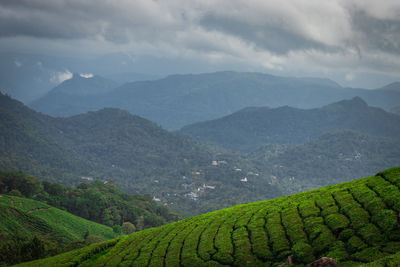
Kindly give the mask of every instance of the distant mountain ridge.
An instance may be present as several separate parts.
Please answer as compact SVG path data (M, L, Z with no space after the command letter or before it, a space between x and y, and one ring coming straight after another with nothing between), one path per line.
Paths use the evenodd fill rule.
M74 73L72 78L66 80L54 88L49 94L61 93L73 95L82 95L80 96L101 94L109 92L116 87L118 83L100 76L88 74L85 78L85 74L80 74Z
M387 90L396 91L400 91L400 82L396 82L389 84L378 89L381 90Z
M400 92L389 90L371 90L351 88L343 88L332 80L317 78L306 78L282 77L261 73L251 73L226 71L213 73L177 75L172 75L162 79L127 83L103 95L93 96L77 96L73 98L55 98L39 100L41 104L31 106L41 112L54 116L63 116L74 115L88 111L109 107L120 108L153 121L168 129L178 129L186 125L201 121L213 119L230 114L248 106L268 106L273 108L286 105L299 108L316 108L333 102L358 96L362 97L369 105L389 109L400 103Z
M356 97L350 100L343 100L320 108L310 109L299 109L286 106L272 109L267 107L252 108L248 108L219 119L197 123L182 128L182 132L202 141L215 143L231 150L247 152L256 149L259 145L266 144L289 144L304 143L316 138L329 131L349 129L372 135L394 138L400 138L400 117L375 107L369 107L360 97Z
M71 79L66 80L54 88L44 96L30 103L31 107L40 112L54 114L58 116L68 116L73 109L75 113L84 113L92 110L96 110L97 105L93 105L91 99L94 99L111 91L119 85L118 83L97 75L85 77L80 74L74 73Z

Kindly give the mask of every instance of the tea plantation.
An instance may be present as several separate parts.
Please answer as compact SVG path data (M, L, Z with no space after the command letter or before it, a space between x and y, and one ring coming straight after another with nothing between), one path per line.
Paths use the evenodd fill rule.
M400 224L398 216L400 209L400 168L393 168L367 178L271 200L241 205L191 218L167 225L149 229L116 239L93 245L50 258L22 264L24 266L178 266L276 266L285 262L290 257L296 266L306 265L324 256L333 258L339 262L339 266L400 266Z
M16 241L24 241L38 235L56 242L60 245L64 245L76 241L80 241L84 239L85 234L95 235L107 239L117 236L110 227L93 222L71 214L38 201L9 195L0 195L0 228L1 244L9 239Z

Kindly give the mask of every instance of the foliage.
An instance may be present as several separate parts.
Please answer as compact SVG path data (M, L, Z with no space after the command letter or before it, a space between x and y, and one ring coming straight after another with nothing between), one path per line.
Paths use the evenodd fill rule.
M359 266L370 263L370 266L398 266L400 259L397 250L400 246L400 237L390 241L389 234L397 229L386 227L386 223L381 225L372 219L376 215L373 211L367 218L367 222L363 227L352 221L358 218L353 214L363 214L361 210L367 212L365 204L374 199L379 199L384 202L387 210L393 210L394 205L379 192L399 192L400 166L371 177L266 201L245 204L186 219L178 222L138 232L119 240L105 250L101 245L85 248L44 260L27 263L31 266L72 264L84 266L101 266L105 264L109 266L126 265L140 266L144 265L157 266L217 266L221 265L240 266L276 266L285 262L291 254L295 265L307 264L314 260L324 256L332 257L342 266ZM323 210L333 205L338 206L337 212L323 215ZM365 194L369 190L377 194L368 194L369 198L363 198L363 202L359 202L355 196ZM303 202L313 209L318 208L321 212L305 213ZM304 212L298 211L301 205ZM396 184L397 191L391 187ZM301 214L307 214L306 218Z
M130 222L124 222L121 227L121 229L123 233L128 235L131 234L136 231L136 227Z

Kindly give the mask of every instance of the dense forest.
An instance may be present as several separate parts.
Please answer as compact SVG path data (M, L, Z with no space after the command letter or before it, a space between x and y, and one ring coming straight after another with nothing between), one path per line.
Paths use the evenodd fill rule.
M271 183L280 183L280 187L286 189L285 193L289 194L308 190L330 184L335 184L354 179L355 177L364 176L376 172L381 169L400 165L400 141L395 139L373 136L349 130L344 130L327 133L312 141L304 144L290 145L265 145L260 147L247 155L260 165L268 166L271 174Z
M32 176L19 172L0 171L0 194L10 194L38 200L86 219L110 226L120 226L125 222L130 222L134 224L137 230L141 230L150 227L161 225L178 219L177 215L171 213L163 206L154 202L150 196L143 195L128 195L110 183L106 183L99 181L88 182L79 184L76 188L72 187L66 187L59 184L46 181L42 181Z
M53 118L36 112L4 95L0 95L0 129L0 167L7 170L20 170L46 180L75 186L87 179L111 181L126 192L136 194L148 194L174 210L186 215L192 215L245 202L260 200L281 195L280 190L267 182L268 175L260 172L260 167L255 165L252 161L217 147L205 145L179 133L170 133L150 121L117 109L106 109L66 118ZM246 177L248 182L241 182Z

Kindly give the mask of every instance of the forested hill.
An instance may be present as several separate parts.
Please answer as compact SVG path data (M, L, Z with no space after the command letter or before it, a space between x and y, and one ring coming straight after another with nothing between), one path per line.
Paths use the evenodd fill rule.
M44 202L50 205L69 212L80 217L112 227L116 226L120 226L125 222L130 222L134 224L138 230L161 225L167 222L176 221L178 216L169 212L167 208L153 201L151 197L147 195L128 195L108 182L94 181L89 181L79 184L76 188L63 186L59 184L40 180L30 175L25 174L21 172L9 172L0 170L0 193L21 196Z
M381 169L388 168L392 166L400 166L400 142L389 138L378 137L347 130L333 132L327 133L312 141L304 144L292 145L266 145L260 147L248 155L252 159L259 162L260 165L268 166L271 174L271 182L276 183L280 183L281 188L286 189L285 194L290 194L307 190L331 184L335 184L354 179L356 177L361 177L376 172Z
M135 233L129 237L90 246L54 257L27 263L22 266L137 266L294 266L305 266L322 257L330 257L337 261L340 266L372 266L377 267L400 266L400 230L398 214L400 213L400 168L396 167L379 173L370 177L271 200L241 205L187 219L171 224Z
M53 116L75 115L81 113L106 107L113 107L123 109L151 120L167 129L179 129L186 125L201 121L215 119L232 113L249 106L269 106L274 108L286 105L301 108L314 108L344 99L359 96L366 100L369 105L380 107L389 110L400 103L400 92L393 90L373 90L344 88L329 79L309 78L281 77L262 73L226 72L177 75L172 75L162 79L151 81L140 81L125 84L112 90L105 94L91 95L53 95L49 94L32 105L37 110Z
M55 118L35 112L22 104L4 95L0 95L0 168L8 170L20 170L43 179L68 185L76 185L88 179L111 181L126 192L138 194L149 194L157 201L179 212L193 214L225 207L240 203L275 197L281 195L280 190L274 186L267 183L267 174L262 172L250 161L217 148L206 146L178 133L170 133L150 121L121 110L109 108L67 118ZM240 181L245 178L246 182Z
M212 142L232 150L246 152L251 151L264 144L291 144L304 143L317 138L323 134L330 131L348 129L371 135L395 138L400 138L400 117L378 108L368 106L361 98L357 97L350 100L344 100L319 108L305 110L286 106L272 109L267 107L253 108L247 108L220 119L193 124L182 128L182 132L202 141Z

